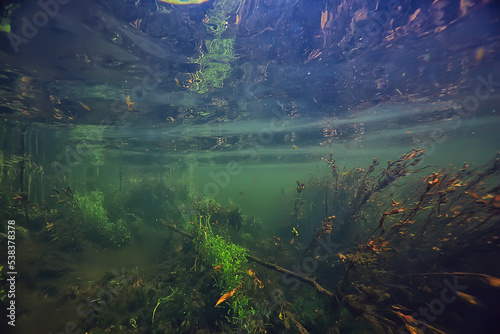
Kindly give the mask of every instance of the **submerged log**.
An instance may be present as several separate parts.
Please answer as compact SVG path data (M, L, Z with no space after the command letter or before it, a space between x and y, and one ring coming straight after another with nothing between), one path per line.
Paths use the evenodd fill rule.
M266 261L249 254L246 255L248 260L254 262L263 266L270 269L289 275L305 283L310 285L315 288L318 292L327 296L331 298L335 297L335 294L329 291L324 288L317 282L313 279L306 276L303 276L284 268L272 263ZM189 239L194 239L194 236L187 232L183 230L178 228L162 219L160 219L161 223L165 226L173 231L178 233Z

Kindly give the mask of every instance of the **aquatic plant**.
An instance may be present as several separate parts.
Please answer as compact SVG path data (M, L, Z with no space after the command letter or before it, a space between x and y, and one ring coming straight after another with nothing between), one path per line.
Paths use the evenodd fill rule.
M3 6L2 11L0 18L0 31L3 32L7 33L11 33L11 21L10 19L13 14L20 6L21 5L17 4L11 3L12 4L5 5Z
M446 317L464 317L461 308L480 308L491 317L494 302L488 295L497 295L500 279L494 276L496 270L490 269L488 275L474 256L479 252L489 253L498 249L498 233L500 214L500 154L485 165L473 170L467 165L458 170L441 170L422 177L406 177L429 167L417 167L424 150L413 149L376 171L378 160L374 160L367 168L339 169L332 158L327 160L332 175L325 182L329 191L334 188L347 197L344 202L330 192L324 203L326 217L315 236L314 259L322 255L323 261L318 260L316 275L325 285L325 289L315 280L254 257L243 249L242 253L249 260L285 274L293 282L302 281L314 287L317 292L329 297L330 312L340 320L324 325L335 332L352 329L352 320L344 310L364 321L358 321L360 329L381 332L398 332L405 329L413 333L418 333L423 322L417 313L430 301L442 297L443 285L452 284L468 288L467 293L456 291L448 300L458 300L456 304L447 304L444 316L427 326L429 332L442 333L442 329L450 328ZM192 221L190 234L164 223L169 228L195 241L196 248L218 275L217 282L224 292L218 302L230 305L231 322L250 330L264 327L251 322L255 304L246 293L244 280L222 280L224 264L230 268L233 263L241 267L242 261L232 262L231 253L239 250L231 250L228 239L214 233L217 228L210 214L199 214ZM298 332L306 332L304 320L312 322L313 318L298 317L285 301L275 305L276 314L287 329L294 325ZM333 238L343 236L345 223L355 227L360 231L346 246L332 244ZM467 259L467 270L457 269L456 259ZM237 269L228 273L243 278L242 271ZM329 200L333 199L341 201L342 207ZM405 176L405 184L395 183ZM284 249L283 256L290 255L290 250ZM325 253L318 255L317 251L324 248ZM251 299L260 300L254 293ZM337 211L343 222L336 218ZM312 182L308 189L315 189Z
M231 290L237 287L241 282L243 272L242 264L247 262L246 257L247 253L246 249L231 242L219 235L213 233L210 221L211 216L203 216L199 215L195 220L194 224L195 228L195 244L198 250L205 258L208 263L215 267L220 266L220 275L221 279L219 285L225 289Z
M195 91L201 94L206 92L213 88L221 88L225 79L230 75L231 69L230 62L238 58L234 54L234 39L227 39L217 38L213 40L206 42L208 53L202 53L194 62L200 65L200 70L193 74L190 90Z
M265 295L258 296L255 290L264 288L263 282L257 278L256 273L250 268L245 276L241 269L236 272L242 279L237 287L224 293L217 302L216 306L223 303L229 304L231 307L228 319L233 325L246 332L261 333L265 333L267 324L262 319L268 318L270 310L268 307L267 295L264 290L260 291ZM176 232L194 241L195 245L199 244L198 240L206 240L207 236L213 235L213 225L206 228L204 224L209 224L211 220L210 216L197 215L190 224L192 232L192 234L180 229L164 220L160 219L163 225ZM319 292L331 298L335 295L326 290L318 283L314 280L301 274L290 271L275 264L265 261L250 254L243 248L246 259L272 270L291 276L312 286ZM284 316L280 316L280 320L286 324L290 325L290 321L301 333L308 333L301 330L301 326L296 317L291 311L286 311L288 307L286 302L280 303ZM220 264L212 268L219 276L224 266ZM247 293L253 285L253 292L251 299ZM201 243L200 253L204 251L204 244ZM205 262L212 264L220 261L208 262L205 257ZM196 268L197 258L193 267ZM210 243L205 243L205 246L210 246ZM248 277L253 277L253 281L248 279ZM234 281L233 286L239 282ZM219 286L219 280L217 282Z
M359 218L373 194L379 193L388 188L402 178L412 173L425 169L425 168L416 169L424 154L424 149L413 149L402 155L396 161L387 161L387 167L376 170L379 163L378 159L373 159L372 163L365 168L358 167L340 170L332 154L326 160L331 176L328 180L322 179L315 185L324 188L325 219L322 226L311 243L311 247L316 245L318 238L322 238L326 231L330 234L336 235L336 241L343 242L357 239L362 231L362 225ZM333 212L334 216L329 215Z
M215 234L227 234L233 237L240 231L244 224L244 218L240 208L233 202L229 200L229 205L226 207L221 204L214 199L209 197L205 197L197 203L196 208L200 215L205 216L210 216L210 223L215 226L216 229ZM232 226L233 230L227 228Z
M7 297L7 293L3 286L0 289L0 302L4 302L5 298ZM5 267L0 265L0 282L4 282L3 277L3 268Z
M102 192L96 189L89 194L83 194L76 191L73 196L76 206L82 214L82 218L85 223L82 227L85 229L84 233L88 235L90 239L95 241L105 246L120 246L124 244L130 236L130 233L123 219L119 219L114 222L111 222L108 217L108 213L104 206L104 196Z
M354 195L348 198L347 208L355 208L349 220L349 224L360 224L364 220L371 229L361 227L355 246L337 250L332 256L335 261L331 269L321 273L327 277L338 277L336 285L336 296L342 306L381 332L398 332L404 329L412 333L420 333L422 327L433 333L441 333L452 329L446 319L450 316L463 318L467 310L492 314L489 294L497 295L500 279L483 273L485 269L473 254L494 252L498 245L498 233L500 218L500 187L498 181L500 174L500 154L483 166L473 169L467 164L457 170L444 169L419 178L410 179L397 191L381 193L369 202L370 209L366 209L366 197L387 187L396 180L409 174L419 160L420 150L412 150L382 169L378 175L370 177L372 168L350 170L340 174L333 159L328 160L334 179L334 186L341 191L350 190ZM443 299L443 284L447 287L451 279L456 287L452 299L455 303L447 302L442 311L443 315L432 320L432 324L424 320L423 305ZM327 238L344 231L337 228L342 222L331 216L324 219L315 237L317 241L326 242ZM340 207L334 206L334 213L345 214ZM349 178L354 173L360 178L355 182ZM456 259L460 260L458 271ZM467 293L458 290L467 288ZM498 271L490 269L492 275Z
M152 318L152 324L154 323L155 315L158 308L162 303L166 303L172 300L178 292L179 288L172 289L171 287L172 293L166 297L159 298L155 307L153 311Z
M221 88L225 79L229 76L232 68L231 63L237 59L234 50L234 38L224 38L223 35L227 28L227 22L229 14L238 3L238 1L230 0L220 0L215 4L213 9L209 11L204 21L204 23L208 31L213 34L213 39L205 39L205 45L207 52L201 51L199 57L193 60L193 62L200 65L200 69L192 75L190 86L190 90L202 94L214 88Z
M224 293L217 303L216 306L225 301L230 297L231 315L229 319L234 325L248 326L247 321L252 311L249 305L249 298L241 288L245 274L244 270L242 267L247 261L248 251L244 248L235 244L219 235L214 235L210 221L211 215L205 216L199 215L193 218L192 228L194 237L194 243L198 251L203 257L208 264L217 269L218 279L217 284Z

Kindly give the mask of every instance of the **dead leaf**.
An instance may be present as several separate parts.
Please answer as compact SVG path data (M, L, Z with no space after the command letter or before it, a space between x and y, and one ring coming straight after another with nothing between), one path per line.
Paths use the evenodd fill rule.
M484 281L488 284L494 287L500 287L500 279L487 275L483 275Z
M134 106L135 102L131 102L131 100L130 96L127 96L125 100L128 108L128 110L132 110L131 106L132 107L133 104Z
M327 21L328 23L329 14L327 10L323 11L322 10L321 19L321 28L322 30L326 27Z
M223 302L229 298L233 296L236 291L241 285L226 293L221 296L217 302L215 306L216 307Z
M462 17L467 13L468 9L468 8L472 6L471 2L468 0L462 0L460 1L460 5L461 17Z
M414 327L410 325L407 323L405 324L407 329L410 334L423 334L423 332L419 329L416 327Z
M90 111L91 110L88 106L83 103L79 101L77 101L85 110Z
M410 16L409 21L410 22L412 22L420 12L421 10L420 8L418 9Z
M458 291L456 291L457 295L463 300L469 303L474 305L478 305L478 306L482 304L477 298L471 295Z
M368 16L368 12L366 8L364 7L355 12L354 17L354 21L357 21L366 20Z

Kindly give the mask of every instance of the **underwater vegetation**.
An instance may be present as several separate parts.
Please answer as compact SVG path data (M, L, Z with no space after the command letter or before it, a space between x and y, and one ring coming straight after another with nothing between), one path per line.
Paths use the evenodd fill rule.
M232 313L230 319L232 323L237 324L247 320L249 312L249 297L245 296L241 290L242 281L245 275L243 266L247 261L246 256L247 250L231 242L220 235L215 235L210 224L210 216L200 216L194 218L193 227L194 237L193 239L197 250L206 262L216 270L218 278L217 284L220 289L225 292L215 305L216 306L227 300L231 304Z
M0 289L0 302L2 302L2 304L7 296L7 293L3 286ZM0 278L2 281L3 283L3 270L4 266L0 266Z
M125 273L105 273L101 279L51 288L61 301L93 309L95 321L80 320L79 327L89 333L181 333L201 331L205 333L235 332L262 333L368 332L377 333L470 333L494 328L500 294L500 271L490 263L498 256L500 209L500 154L481 166L450 167L445 169L421 165L425 153L424 149L413 149L386 163L373 159L366 167L340 168L333 154L325 158L325 173L311 179L293 182L290 195L287 234L268 236L260 233L258 224L234 203L223 204L212 198L186 195L192 192L174 180L153 188L135 179L128 192L118 196L104 190L73 191L68 186L53 188L55 204L52 209L29 201L29 196L1 194L12 203L1 210L16 210L17 214L28 213L30 219L18 220L27 230L26 237L45 243L53 249L83 251L78 246L88 243L104 249L129 247L130 243L142 244L136 226L146 224L162 234L165 241L150 255L155 264L148 272L138 267ZM166 214L155 222L138 219L136 210L147 210L147 201L138 203L140 198L147 198L151 192L158 195L151 205L157 208L163 200L166 211L156 208L154 215ZM59 267L48 261L38 261L32 266L38 273L63 275L73 270L71 266ZM104 289L112 289L113 301L107 304L95 296ZM315 230L307 237L311 216L305 208L311 208L318 220ZM123 208L120 201L138 205Z
M389 161L386 168L376 169L379 164L377 158L366 168L359 167L341 172L332 156L326 160L332 174L320 184L330 193L330 199L325 200L325 213L338 213L325 217L311 244L301 250L303 258L313 254L319 245L330 244L336 238L348 237L350 241L345 247L339 244L317 266L314 280L297 270L293 272L259 259L254 262L288 275L288 282L304 281L330 300L330 312L337 313L338 319L325 326L334 332L342 332L348 328L349 317L341 316L346 309L352 317L361 317L373 331L383 333L406 330L411 333L428 332L441 333L451 330L460 331L450 323L449 317L461 316L465 319L460 323L471 330L476 326L488 327L497 311L492 296L499 296L500 279L483 271L488 268L474 263L470 255L479 252L494 252L498 247L498 225L500 205L498 178L500 171L500 155L485 165L472 170L468 164L457 170L444 170L407 180L407 184L394 186L398 180L415 173L421 173L429 167L417 167L424 154L424 149L413 149L393 161ZM302 324L300 317L284 303L280 304L278 318L286 329L293 325L298 332L305 333L311 324ZM443 306L447 312L440 319L434 316L432 325L426 312L431 312L422 307L430 301L436 304L444 292L450 291L449 305ZM488 315L479 324L463 315L463 308L476 312L479 308ZM468 271L457 270L457 258L467 263ZM198 233L208 233L204 225L200 225ZM299 182L299 194L306 188ZM233 296L234 289L226 288L227 293ZM256 311L257 318L265 315ZM248 320L248 326L256 325ZM308 189L316 187L313 182ZM280 255L287 257L282 249ZM236 280L230 287L237 286ZM251 295L254 302L258 297Z
M6 260L14 251L6 245L15 230L17 333L155 334L266 333L358 333L439 334L500 333L500 152L487 161L484 156L498 149L498 43L498 5L493 1L436 1L158 0L6 1L0 13L0 37L3 41L0 77L0 110L2 117L0 168L0 251ZM11 301L8 265L0 261L0 307ZM15 219L15 228L4 223Z
M235 37L224 37L228 25L227 21L232 10L238 5L238 1L228 0L219 0L208 13L203 22L207 30L212 36L204 41L206 52L200 50L200 56L192 61L199 65L200 69L192 75L189 85L190 90L202 94L214 89L223 87L223 81L229 77L232 68L231 63L238 58L235 53L234 47Z
M423 154L423 150L414 149L376 173L377 159L366 168L358 168L340 172L331 156L327 161L332 177L326 188L334 202L326 201L326 211L334 214L324 219L309 248L328 239L339 240L344 236L353 241L352 246L334 253L330 267L321 269L322 277L337 277L328 285L334 288L336 300L353 314L367 320L377 332L406 330L410 333L419 333L425 330L433 333L474 331L477 327L486 328L493 327L493 316L498 310L491 296L499 296L500 280L485 273L499 276L497 270L473 259L476 253L498 252L500 200L498 183L500 170L500 155L474 170L467 164L457 170L442 170L408 181L382 196L374 196L399 178L424 169L416 167ZM477 321L464 314L465 310L472 313L482 312L485 317ZM452 317L464 318L458 326L450 326ZM442 300L443 293L451 291L447 306ZM468 330L462 330L459 326L465 326Z
M388 161L386 168L378 169L379 163L378 159L374 159L372 163L366 168L356 168L349 170L340 170L332 154L330 154L329 158L325 159L330 170L331 176L329 180L320 180L320 187L324 187L325 205L325 211L324 224L331 225L328 220L335 219L335 228L338 236L337 241L341 239L345 242L347 238L354 240L359 239L360 229L360 219L359 215L367 203L375 194L380 192L389 187L401 178L418 171L416 167L421 160L424 154L424 149L415 149L403 155L398 159L394 161ZM330 211L334 213L334 217L329 216ZM317 239L318 235L312 241L318 240ZM321 234L322 227L319 232Z
M130 237L130 232L127 226L122 219L118 219L114 222L111 222L108 217L108 213L104 206L104 195L100 190L95 190L88 194L74 193L75 204L80 211L84 221L85 231L82 233L89 235L89 238L97 240L101 245L122 246Z

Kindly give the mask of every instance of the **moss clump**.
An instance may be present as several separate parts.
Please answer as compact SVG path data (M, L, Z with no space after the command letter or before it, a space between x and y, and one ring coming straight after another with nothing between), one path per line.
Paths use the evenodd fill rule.
M241 265L247 262L246 254L248 253L246 249L231 242L218 235L214 235L210 222L210 216L205 216L199 215L195 220L194 226L195 230L195 245L197 249L204 257L207 262L214 267L219 267L220 279L218 284L222 289L230 291L240 285L244 272Z
M120 246L124 244L130 236L130 233L128 228L122 219L119 219L115 222L109 221L107 210L104 207L104 196L102 192L98 190L92 192L89 194L82 194L78 192L74 194L75 204L82 214L82 217L85 224L83 225L84 233L92 240L104 246Z
M213 236L206 239L207 245L204 246L204 250L207 261L211 263L214 266L221 266L221 281L219 285L224 289L231 290L237 287L241 283L243 271L241 267L243 263L247 262L246 258L247 250L227 240L220 236Z
M222 290L225 293L235 290L234 295L226 301L231 305L231 308L229 320L235 325L239 324L246 327L250 315L252 311L249 305L250 300L241 287L244 277L244 271L242 267L247 261L247 257L248 251L244 248L235 244L219 235L214 235L210 222L211 215L205 216L199 215L194 219L193 228L194 242L198 251L212 267L218 268L217 272L219 277L217 284Z

